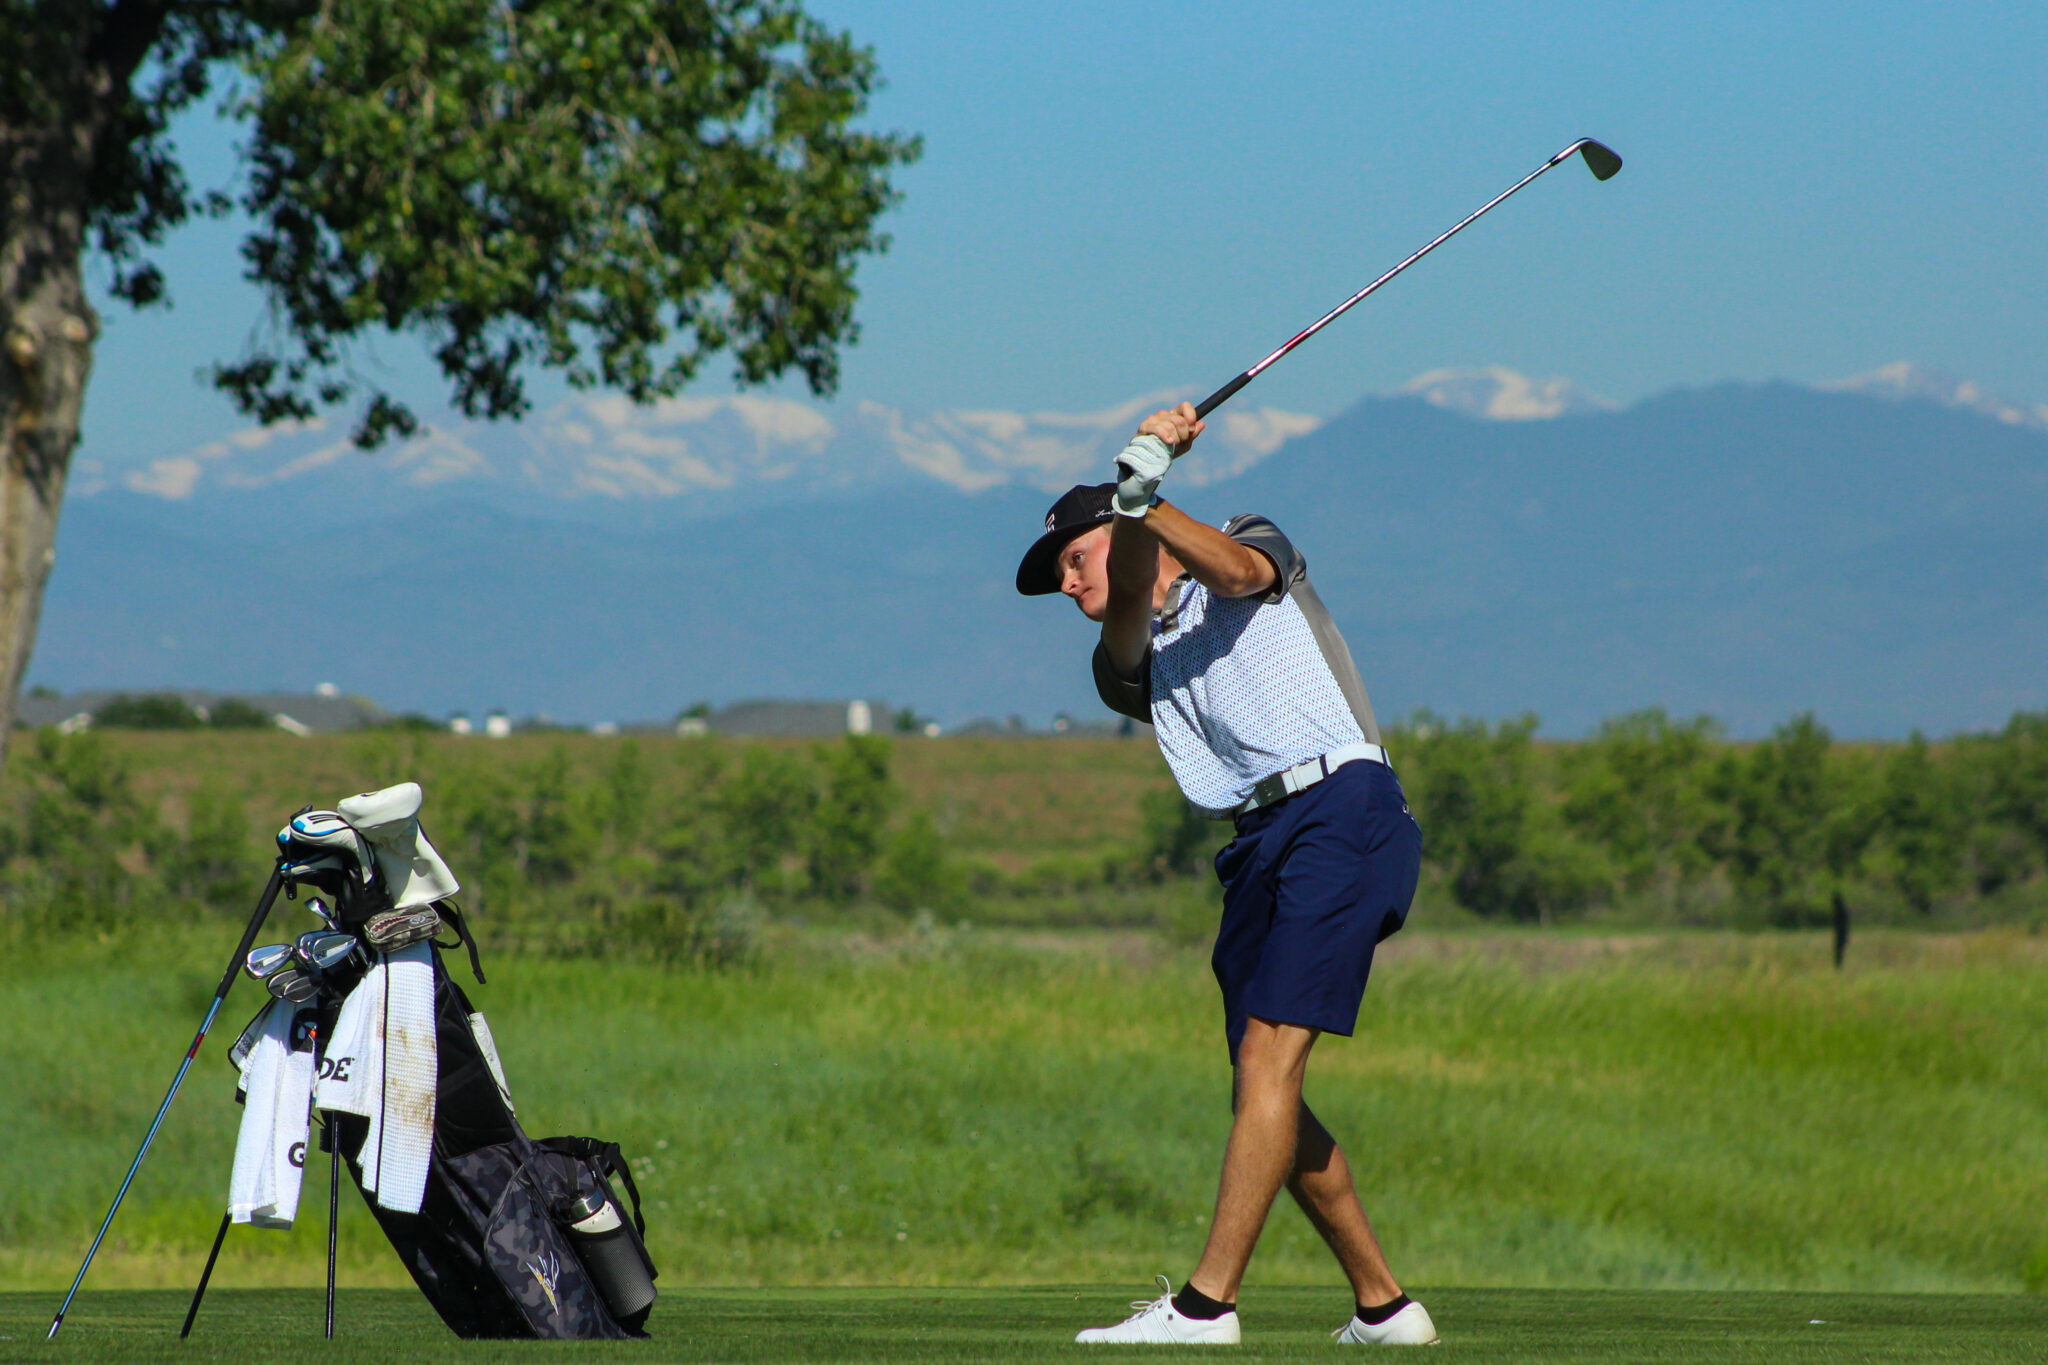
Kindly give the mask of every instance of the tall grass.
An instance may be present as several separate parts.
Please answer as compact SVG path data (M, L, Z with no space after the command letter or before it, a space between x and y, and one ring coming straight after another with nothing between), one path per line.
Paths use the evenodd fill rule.
M1310 1099L1347 1147L1398 1273L1416 1283L2017 1291L2048 1280L2048 945L2020 934L1863 936L1838 974L1818 940L1803 936L1439 934L1410 930L1383 950L1357 1038L1323 1040L1311 1068ZM1010 935L942 929L883 938L776 929L752 968L712 973L627 962L500 956L476 1000L489 1013L528 1130L611 1136L635 1157L664 1284L1134 1282L1187 1271L1199 1249L1228 1118L1220 1014L1202 955L1142 934ZM81 1252L205 1002L224 933L180 942L73 940L0 972L0 1286L59 1288ZM222 1039L254 1005L239 995L201 1060L94 1273L98 1284L189 1284L222 1204L236 1121ZM224 1285L318 1281L320 1179L312 1174L300 1229L288 1234L236 1230L219 1274ZM1278 1208L1253 1266L1253 1282L1336 1282L1303 1218ZM348 1282L403 1282L352 1192L343 1199Z

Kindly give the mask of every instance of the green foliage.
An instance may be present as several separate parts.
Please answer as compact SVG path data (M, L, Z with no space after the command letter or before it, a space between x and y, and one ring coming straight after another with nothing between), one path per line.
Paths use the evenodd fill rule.
M818 810L818 796L809 767L793 752L758 744L747 746L730 778L717 788L716 811L722 818L722 836L734 879L763 889L778 890L785 884L786 865L799 854L805 831L809 830Z
M899 196L888 176L921 152L917 138L854 128L880 81L872 51L809 17L795 0L329 0L238 0L201 4L5 4L0 9L0 119L18 227L60 241L84 236L113 265L112 293L142 307L167 297L161 271L141 255L177 223L234 206L223 192L192 193L168 135L172 118L229 79L228 107L246 124L244 208L257 223L243 250L250 277L269 292L273 324L239 362L214 369L215 382L262 422L306 417L344 402L360 407L354 438L366 447L417 428L415 415L358 364L364 342L387 330L424 332L462 410L472 416L516 416L527 408L523 371L536 364L563 370L572 387L613 386L640 402L679 391L715 352L731 351L740 382L758 385L795 369L821 395L837 386L839 346L856 340L854 267L889 244L874 223Z
M874 897L887 907L902 913L925 911L943 919L959 915L968 904L969 890L967 871L950 857L928 811L914 811L899 829L885 837L873 880Z
M133 762L103 734L87 731L67 736L45 727L16 761L6 807L0 809L0 938L76 930L104 933L146 920L178 920L193 908L241 913L264 874L270 850L252 843L240 797L218 782L204 782L192 796L183 828L165 822L156 803L138 792Z
M1230 825L1207 818L1176 789L1162 789L1149 792L1141 799L1145 846L1139 862L1142 870L1155 879L1178 876L1199 876L1212 869L1215 853L1229 839Z
M1808 713L1776 728L1770 737L1745 751L1726 750L1715 764L1706 784L1717 811L1701 842L1725 864L1743 915L1776 926L1824 923L1832 897L1871 840L1869 807L1850 793L1848 765L1832 758L1830 733Z
M249 823L241 797L218 780L208 779L195 791L182 838L160 840L159 874L169 892L233 914L254 900L273 850L248 838Z
M1600 849L1575 837L1555 801L1539 790L1532 738L1537 722L1532 714L1490 728L1484 721L1464 720L1450 726L1423 712L1397 744L1403 780L1424 831L1426 857L1440 868L1459 903L1483 915L1542 922L1600 897L1614 875Z
M26 793L17 816L0 831L0 849L5 855L6 904L11 918L47 929L113 927L154 909L156 886L148 871L148 854L165 841L154 810L136 794L130 765L115 754L104 737L89 731L67 736L45 728L37 732L25 763Z
M138 695L118 694L105 702L94 712L93 723L101 728L150 730L195 729L208 723L196 710L174 694L156 693Z
M214 729L267 729L274 723L271 716L259 708L239 698L230 697L220 701L211 708L206 722Z
M38 736L0 791L0 877L11 923L113 925L152 906L230 909L248 898L268 856L267 835L295 805L410 779L428 788L427 829L456 872L481 931L496 942L571 955L645 953L675 961L744 961L758 923L781 919L918 915L950 923L1149 928L1178 943L1213 934L1218 893L1209 861L1231 827L1201 818L1176 792L1150 749L1111 742L939 741L861 735L825 744L555 735L488 743L420 733L372 731L321 740L210 736L203 730ZM1425 837L1419 923L1447 913L1507 921L1796 927L1823 924L1838 892L1858 924L2048 923L2048 726L2021 715L1997 733L1879 745L1835 743L1811 717L1796 718L1759 743L1728 743L1709 721L1647 712L1615 719L1581 742L1538 741L1532 717L1494 724L1419 716L1387 740ZM271 776L260 794L236 764L245 753Z
M367 446L416 428L411 411L346 363L348 346L377 329L425 331L461 410L470 417L516 417L528 408L522 371L533 363L563 370L572 387L614 386L640 402L678 392L716 351L731 351L741 383L759 384L796 369L820 395L837 387L837 345L854 339L855 261L888 246L874 221L896 198L888 172L919 155L916 139L852 129L879 80L871 52L807 16L793 0L538 0L515 8L485 0L336 0L278 22L246 56L252 80L237 108L251 122L249 211L260 224L245 249L252 276L270 292L289 334L215 375L240 406L265 421L309 417L322 406L367 398L355 439Z
M1602 723L1592 739L1563 750L1560 767L1563 819L1576 834L1604 850L1624 888L1641 893L1662 882L1692 883L1704 875L1711 862L1698 842L1714 814L1702 781L1717 746L1718 726L1707 716L1675 723L1660 709L1635 713Z
M817 745L813 756L823 778L814 814L807 831L805 859L812 891L829 902L846 903L856 898L879 853L883 831L898 795L889 778L890 741L881 737L848 735L839 745Z

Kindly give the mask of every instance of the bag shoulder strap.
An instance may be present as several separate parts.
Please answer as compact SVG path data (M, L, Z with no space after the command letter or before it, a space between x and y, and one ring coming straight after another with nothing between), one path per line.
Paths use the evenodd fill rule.
M480 984L486 984L486 978L481 968L478 948L474 937L458 904L452 900L445 899L433 903L443 920L452 927L457 936L458 944L466 947L474 978ZM453 947L458 945L438 945L445 947Z

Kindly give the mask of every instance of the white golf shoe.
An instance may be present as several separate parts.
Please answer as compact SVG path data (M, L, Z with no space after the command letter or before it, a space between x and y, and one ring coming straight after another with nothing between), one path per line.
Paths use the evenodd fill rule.
M1173 1288L1166 1276L1155 1277L1162 1295L1154 1300L1132 1301L1133 1315L1115 1326L1082 1330L1075 1339L1078 1344L1173 1344L1236 1345L1241 1341L1238 1315L1233 1311L1211 1321L1184 1317L1172 1306Z
M1331 1334L1338 1342L1349 1344L1406 1345L1440 1345L1440 1338L1426 1309L1419 1303L1411 1302L1380 1324L1367 1324L1354 1315L1344 1327Z

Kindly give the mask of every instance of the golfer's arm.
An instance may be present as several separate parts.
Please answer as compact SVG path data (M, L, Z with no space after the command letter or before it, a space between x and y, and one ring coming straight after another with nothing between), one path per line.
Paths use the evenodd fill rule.
M1108 572L1110 596L1102 627L1102 639L1110 660L1120 678L1136 680L1150 647L1153 598L1159 572L1159 541L1148 531L1146 521L1118 516L1112 529Z
M1144 527L1203 586L1220 598L1241 598L1270 590L1278 576L1274 563L1263 554L1194 519L1162 500L1151 508L1143 520ZM1114 576L1115 559L1110 566Z

